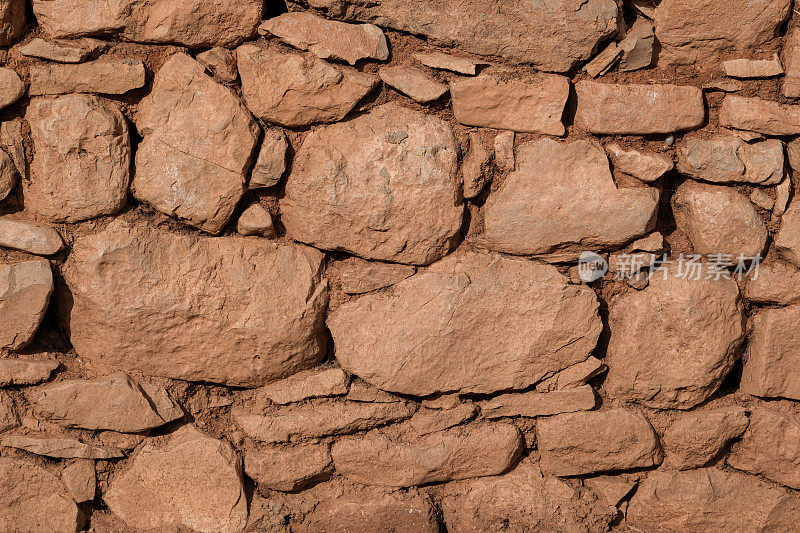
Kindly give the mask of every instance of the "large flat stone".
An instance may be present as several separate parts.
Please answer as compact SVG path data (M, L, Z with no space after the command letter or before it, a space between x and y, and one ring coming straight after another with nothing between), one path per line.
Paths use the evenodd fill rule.
M0 264L0 314L3 318L0 328L0 348L19 350L30 344L44 317L53 291L53 277L49 260L38 259L14 264Z

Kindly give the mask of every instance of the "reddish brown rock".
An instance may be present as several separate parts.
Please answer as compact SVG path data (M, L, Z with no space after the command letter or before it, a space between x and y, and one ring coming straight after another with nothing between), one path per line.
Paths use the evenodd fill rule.
M752 302L759 304L766 304L789 305L800 303L800 270L795 266L776 259L759 265L757 277L753 274L746 277L742 287L743 296Z
M448 90L447 86L443 84L425 72L415 67L411 67L403 65L395 65L382 68L379 72L379 76L383 82L420 103L427 103L435 101L442 97Z
M67 427L77 427L95 431L102 430L110 430L125 433L139 433L158 427L182 417L184 413L169 397L164 389L159 387L152 391L152 396L141 386L124 373L118 373L95 380L67 380L37 388L30 393L29 398L37 415Z
M25 347L31 342L43 319L49 304L54 285L50 262L43 259L39 259L13 264L0 264L0 314L3 318L0 328L0 348L16 350Z
M389 263L371 262L355 257L350 257L340 263L340 278L343 292L350 294L361 294L391 286L411 276L416 272L416 268L412 266Z
M210 233L219 233L227 223L244 191L244 182L259 135L258 127L248 111L230 89L219 84L206 74L202 66L185 54L174 54L156 74L152 91L140 105L136 126L145 139L139 144L136 155L136 171L132 186L134 196L150 204L158 210Z
M328 324L337 348L337 358L344 369L385 390L421 396L452 391L487 393L507 389L524 388L560 370L585 359L595 346L601 326L597 312L598 304L592 290L570 284L554 267L490 254L465 253L452 255L394 286L390 291L366 295L344 304L328 316ZM362 351L365 345L373 347L368 355Z
M613 164L614 169L646 182L652 182L656 180L672 169L674 164L672 160L668 155L655 153L650 153L637 150L629 150L623 149L619 144L613 143L606 146L607 151Z
M704 255L721 254L728 256L727 262L736 262L739 256L755 257L765 250L768 234L766 226L748 197L729 187L703 184L687 180L674 193L671 201L676 227L686 235L691 243L695 253Z
M128 59L123 61L103 61L99 60L81 64L38 64L31 67L30 74L30 87L28 92L31 96L64 94L73 93L85 93L122 94L143 87L145 83L145 67L140 61Z
M7 46L18 40L24 31L26 20L25 14L27 5L26 0L2 0L0 3L0 46Z
M261 0L245 0L234 2L222 0L183 0L175 2L165 2L161 0L119 0L112 2L104 0L35 0L32 5L37 21L47 35L58 38L92 35L114 35L130 41L150 43L172 43L193 48L206 48L214 46L234 46L253 36L261 18L263 7Z
M667 465L683 470L698 468L704 466L717 456L721 450L734 439L742 435L748 426L749 421L744 408L738 407L731 407L685 414L676 420L665 432L662 440L665 453Z
M739 470L762 476L781 484L796 489L800 488L800 450L797 445L800 434L800 421L795 416L778 412L769 408L758 406L752 410L749 427L740 441L734 445L726 460L728 465Z
M382 26L423 36L432 43L447 46L454 46L466 52L503 57L516 62L530 63L540 70L556 72L565 72L589 57L599 42L617 32L618 7L611 0L590 0L578 6L567 0L559 0L545 4L524 2L517 0L487 11L484 4L476 0L394 0L378 2L363 0L311 0L311 7L325 9L330 17L373 22ZM510 31L515 28L526 28L524 32Z
M34 385L49 380L52 373L58 368L60 363L56 360L8 359L4 358L0 360L0 387L15 386L23 386Z
M224 82L231 83L235 82L238 77L238 72L235 53L223 47L216 47L201 53L196 56L197 61L203 65L213 74Z
M111 482L103 497L110 510L132 528L153 529L157 527L180 527L202 532L232 533L242 531L246 525L248 513L241 472L241 463L234 449L226 442L207 437L191 426L185 426L171 435L166 445L150 443L144 445L121 472Z
M511 171L515 170L516 166L515 143L516 135L515 131L502 131L497 134L494 139L494 144L493 148L495 161L498 168L503 171Z
M403 487L499 474L515 463L522 450L522 440L518 428L509 424L482 424L432 434L422 437L414 435L409 440L394 439L377 430L362 436L342 438L333 444L331 453L337 472L359 483Z
M281 51L273 47L264 48L250 43L237 48L237 61L242 83L242 93L249 109L264 121L290 127L297 127L317 123L335 122L341 120L356 106L359 101L377 86L379 78L359 72L352 68L333 65L311 56Z
M576 126L589 132L601 134L625 134L640 135L666 133L699 128L705 119L705 105L702 92L699 88L689 86L661 85L609 84L583 80L575 84L578 101L575 122Z
M104 231L76 239L63 273L70 293L62 298L61 317L77 353L94 364L95 369L137 371L152 375L253 387L287 376L316 364L325 352L322 318L327 301L327 282L321 278L321 253L304 247L241 237L211 238L177 234L117 219Z
M739 136L722 134L707 136L693 133L685 136L677 149L677 168L679 172L696 179L719 183L743 183L763 185L775 185L784 179L784 162L783 143L778 140L766 140L762 142L748 143L742 140Z
M537 446L541 453L541 463L543 471L559 476L570 476L609 471L658 466L663 458L657 435L646 417L641 412L624 409L614 409L606 411L597 411L563 414L540 419L536 426Z
M26 86L17 73L12 69L0 67L0 109L7 107L20 99L25 93Z
M0 438L0 447L8 447L47 457L65 459L82 459L103 460L120 458L125 455L121 449L110 446L101 446L85 443L76 439L63 437L37 436L13 435L6 435Z
M793 98L800 97L800 27L792 26L783 37L783 44L781 52L785 74L782 86L782 94L787 97Z
M3 457L0 460L0 530L10 532L14 531L36 533L73 532L83 529L85 518L65 489L64 485L54 476L42 467L15 459Z
M727 76L746 79L749 78L762 78L773 77L782 75L784 71L780 61L777 56L772 59L765 59L755 60L742 58L729 60L723 62L723 70Z
M19 174L13 161L6 151L0 148L0 202L9 196L13 189L17 185Z
M734 95L726 95L719 111L719 124L725 127L756 132L768 135L782 136L787 135L794 135L800 133L800 105L786 105L771 101Z
M348 393L347 378L342 369L334 368L317 369L300 372L289 377L264 386L258 389L258 394L267 398L274 403L284 405L310 398L342 395Z
M251 189L274 186L278 183L285 172L287 167L287 158L289 147L285 134L282 130L276 129L269 129L264 132L264 136L255 165L252 171L248 186Z
M355 531L366 533L436 533L440 531L435 508L430 497L414 490L395 491L352 484L344 488L334 487L331 492L320 498L320 502L305 516L302 522L292 522L292 531L299 533L340 532Z
M322 59L347 62L352 65L363 59L386 60L389 56L388 42L381 29L372 24L355 25L325 19L308 12L290 12L272 18L259 25L258 32L262 35L272 35L296 48L309 51Z
M767 308L758 310L752 317L750 337L745 356L740 388L741 392L762 397L780 397L800 400L800 333L795 326L800 318L800 306L794 305L786 308Z
M312 483L327 480L333 472L333 466L328 444L313 444L287 448L272 448L251 450L246 453L244 463L245 472L250 477L262 488L273 490L291 492L301 489Z
M652 64L654 56L654 42L655 38L653 30L653 23L647 18L639 16L627 30L624 37L618 44L619 49L622 53L619 64L619 72L625 72L632 71L648 67Z
M597 495L601 501L612 507L618 506L623 499L631 492L638 482L622 476L610 475L602 475L589 478L583 480L584 485Z
M537 384L535 389L539 392L548 392L554 390L558 390L575 388L583 386L590 380L606 370L606 365L600 360L593 356L590 356L584 361L571 366L561 371Z
M474 60L455 56L438 52L432 52L430 53L416 53L412 54L414 59L426 66L433 69L446 70L466 75L475 76L477 67L481 63Z
M97 482L95 464L93 460L78 460L62 469L61 478L69 493L76 502L80 503L94 500L96 496Z
M618 247L649 232L654 226L660 192L654 188L616 188L605 153L598 143L582 140L564 143L549 139L541 139L518 146L515 172L506 177L501 187L490 195L483 208L484 232L480 236L481 241L492 250L519 255L562 253L578 253L586 249Z
M553 415L593 409L596 403L595 393L591 386L585 385L580 387L543 393L536 392L516 393L503 394L481 403L481 410L486 418L492 419L513 416L536 417Z
M81 63L87 60L93 54L106 48L108 46L102 41L87 38L67 41L50 41L39 38L35 38L16 49L24 56L33 57L61 63Z
M639 401L650 407L688 409L700 403L715 392L739 356L739 347L744 337L744 321L738 287L733 279L695 279L691 276L678 277L674 262L667 271L654 272L646 289L627 293L610 304L609 321L611 336L605 361L610 366L604 387L609 396Z
M20 424L19 418L12 397L7 393L0 390L0 433L13 429L19 426Z
M550 75L540 75L530 78L501 79L495 76L486 74L475 78L459 79L450 85L454 113L457 121L467 125L562 136L565 132L562 116L569 93L570 84L568 79L562 76Z
M243 235L257 235L272 238L276 236L275 229L271 213L259 203L254 203L242 212L237 222L237 232Z
M450 408L432 408L424 407L418 410L407 422L408 427L412 428L415 433L421 436L446 430L462 424L474 417L478 410L477 406L472 403L465 402Z
M0 246L19 250L38 255L52 255L64 249L64 243L60 234L53 228L7 217L0 217Z
M776 532L794 529L798 518L797 503L786 491L748 475L714 468L706 468L684 472L663 470L650 473L640 485L630 502L627 513L627 524L642 531L657 533L673 533L677 531L702 531L712 533L722 533L732 531L765 531Z
M350 121L314 130L305 138L294 159L280 204L282 220L289 237L325 250L347 251L368 259L417 264L429 264L449 252L462 223L463 209L458 180L458 148L452 129L442 120L393 104L386 104Z
M531 459L523 459L514 469L502 475L448 483L441 500L441 504L447 531L454 533L482 533L488 531L605 531L616 513L588 493L580 494L568 484L550 475L543 475L540 466Z
M30 180L23 180L25 209L54 222L76 222L104 215L116 214L126 204L130 173L131 150L128 124L116 105L92 95L72 94L54 98L34 99L28 108L25 117L31 128L31 138L35 152L30 167Z
M483 189L491 178L489 170L492 160L492 154L477 132L470 132L469 137L469 150L463 158L461 168L463 180L463 196L468 199L476 197Z
M773 244L775 249L781 257L796 267L800 267L800 199L792 202L782 217L780 229L774 238Z
M236 423L247 435L256 440L269 443L287 442L294 439L320 437L331 435L340 435L367 430L386 424L406 419L412 416L416 408L413 404L402 401L396 401L388 403L354 402L311 403L295 406L283 407L267 416L252 413L242 410L235 410L232 415Z

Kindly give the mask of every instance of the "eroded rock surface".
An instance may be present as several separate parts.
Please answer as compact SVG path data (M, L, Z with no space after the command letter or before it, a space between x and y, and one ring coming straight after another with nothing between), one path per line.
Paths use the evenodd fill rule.
M53 292L53 277L49 261L42 259L10 264L0 264L0 316L4 317L0 327L0 348L13 349L23 348L31 342L43 319Z

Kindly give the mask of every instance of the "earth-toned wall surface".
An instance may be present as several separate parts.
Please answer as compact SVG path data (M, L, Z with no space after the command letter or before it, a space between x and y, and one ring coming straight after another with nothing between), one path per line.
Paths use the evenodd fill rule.
M360 532L787 532L800 522L800 208L792 187L800 160L800 20L791 0L306 0L0 0L0 532Z

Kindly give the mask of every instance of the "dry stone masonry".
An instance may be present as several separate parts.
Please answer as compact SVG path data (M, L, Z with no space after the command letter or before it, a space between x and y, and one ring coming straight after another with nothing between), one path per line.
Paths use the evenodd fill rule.
M800 513L800 181L800 8L791 0L159 0L0 0L0 532L403 533L713 533L796 532Z

